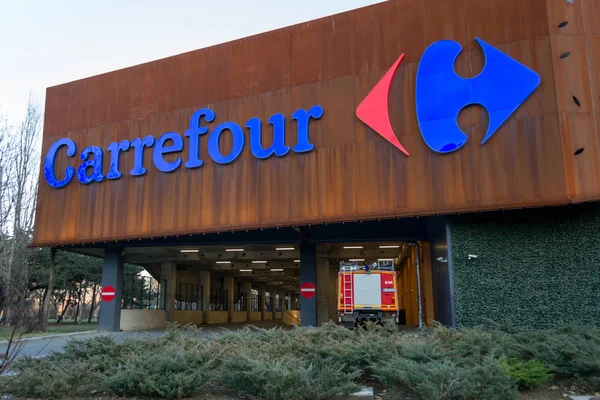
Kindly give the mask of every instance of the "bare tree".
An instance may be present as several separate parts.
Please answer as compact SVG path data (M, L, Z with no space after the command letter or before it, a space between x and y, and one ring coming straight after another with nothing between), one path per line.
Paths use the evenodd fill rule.
M16 127L12 127L5 123L0 126L0 286L2 292L2 314L4 323L21 325L25 322L23 318L30 308L28 301L29 253L27 247L31 242L37 190L39 154L38 150L42 121L42 115L39 107L30 97L23 121Z
M45 291L45 295L43 300L41 314L40 328L43 332L47 332L47 325L49 317L50 307L50 302L54 289L54 282L56 267L56 249L52 247L51 251L50 262L50 272L48 281L48 285Z
M16 127L10 126L5 118L0 116L0 309L2 313L2 323L11 325L8 334L4 334L7 341L6 350L0 356L0 373L6 371L19 353L23 345L23 334L31 329L30 323L39 319L32 309L29 294L29 255L28 246L31 242L37 190L40 135L42 116L39 106L33 102L30 96L23 121Z

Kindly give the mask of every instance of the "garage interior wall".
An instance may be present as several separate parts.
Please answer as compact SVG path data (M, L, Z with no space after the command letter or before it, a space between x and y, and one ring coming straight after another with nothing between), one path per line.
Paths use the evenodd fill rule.
M411 247L407 256L398 267L398 286L399 308L406 311L406 326L418 326L418 290L417 279L416 256L416 247ZM422 317L424 323L435 320L433 305L433 295L432 278L430 256L430 244L422 242L420 243L420 267L422 310Z
M449 219L449 229L452 246L452 262L457 326L487 325L492 321L511 327L544 328L566 325L600 325L600 206L597 202L581 205L531 210L497 212L478 215L456 216ZM470 254L478 257L469 259Z

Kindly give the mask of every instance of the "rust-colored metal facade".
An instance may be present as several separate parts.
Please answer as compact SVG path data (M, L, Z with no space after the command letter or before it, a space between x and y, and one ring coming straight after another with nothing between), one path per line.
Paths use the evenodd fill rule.
M36 245L70 244L287 225L560 204L600 199L600 2L596 0L430 0L395 0L66 84L47 88L43 156L57 139L68 136L77 142L79 151L90 144L105 147L113 141L187 130L191 113L205 105L216 112L216 120L207 126L230 120L243 126L248 119L259 116L263 121L278 111L287 116L288 146L295 143L295 127L290 118L293 110L319 104L326 110L321 120L311 122L311 141L317 147L312 152L258 160L246 148L239 159L229 165L214 164L207 155L206 137L202 139L201 154L206 163L201 168L162 173L150 162L152 149L147 149L145 177L129 177L134 154L123 152L121 166L124 176L119 180L83 185L75 180L64 189L51 188L41 174L34 239ZM447 155L434 154L421 139L415 115L415 77L419 58L428 44L441 39L457 40L465 49L456 62L457 73L473 77L483 67L483 53L474 40L478 36L541 74L541 85L488 143L479 145L487 127L487 113L480 107L471 107L459 115L459 125L471 137L463 149ZM401 53L407 54L391 86L390 119L400 141L412 155L407 157L354 117L354 109ZM79 157L67 158L63 153L57 160L57 171L69 165L78 166ZM225 134L221 145L225 153L232 146ZM264 129L265 145L273 138L270 129ZM108 172L108 157L104 157L104 173Z

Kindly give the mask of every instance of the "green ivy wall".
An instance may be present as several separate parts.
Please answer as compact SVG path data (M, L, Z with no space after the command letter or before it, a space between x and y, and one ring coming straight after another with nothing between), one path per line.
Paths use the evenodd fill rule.
M451 217L449 221L456 318L457 327L497 324L531 328L543 328L571 324L600 326L600 203L529 210L499 212ZM479 256L468 261L469 254Z

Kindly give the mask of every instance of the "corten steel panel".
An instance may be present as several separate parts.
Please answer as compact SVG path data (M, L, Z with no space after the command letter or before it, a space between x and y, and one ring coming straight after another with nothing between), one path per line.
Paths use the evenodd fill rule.
M353 74L353 46L354 42L352 13L343 13L323 19L320 31L320 51L321 79L326 80L347 76Z
M418 63L405 63L403 62L398 69L395 77L392 83L392 92L397 96L394 101L389 102L389 115L391 124L396 136L405 135L420 135L415 109L415 89L414 84L416 77ZM375 133L373 133L374 136L381 137Z
M466 0L465 12L464 16L467 28L466 32L469 50L479 50L477 43L470 39L476 36L484 38L487 43L495 46L508 43L509 41L506 0Z
M353 66L355 74L362 74L374 70L380 70L386 68L386 57L383 40L379 40L383 37L383 20L382 9L373 7L364 10L362 14L354 13L351 19L353 27L352 33L353 37L352 49L353 53Z
M426 49L424 21L424 14L422 2L411 0L391 0L381 5L383 20L383 41L387 59L386 67L392 65L401 53L405 53L405 57L404 62L409 63L419 61L421 53Z
M438 0L423 0L424 8L425 42L428 45L434 41L443 40L454 40L461 44L463 48L472 40L467 40L466 33L467 25L465 24L466 0L445 1L441 2Z
M562 141L562 150L567 189L569 198L575 201L584 201L597 198L600 191L600 150L597 134L593 134L597 129L597 120L594 114L596 105L599 99L595 97L595 88L596 72L594 68L594 59L598 57L597 50L590 45L595 37L586 35L591 29L586 29L587 19L583 16L600 11L600 3L580 3L564 5L556 2L547 1L548 15L554 72L560 133Z
M507 18L508 16L509 42L519 41L540 36L547 35L549 31L547 16L546 0L529 0L525 1L519 0L506 0Z
M578 35L584 35L584 26L582 12L581 1L576 1L572 3L565 1L549 1L547 5L549 28L551 34Z
M556 4L550 0L425 0L395 0L360 9L47 89L43 155L58 138L68 137L76 141L79 151L93 144L105 149L111 142L174 131L183 135L195 110L206 106L216 111L215 121L202 124L211 130L219 123L233 121L244 127L248 119L259 116L263 123L263 145L269 146L274 134L267 120L274 112L286 115L286 144L294 147L298 130L290 115L294 110L319 104L325 109L322 119L310 122L310 141L316 146L312 152L258 160L250 152L250 134L245 128L245 147L240 158L228 165L214 164L207 152L208 134L199 138L202 167L161 174L152 163L152 148L145 149L146 176L132 177L133 152L121 153L122 179L82 185L76 179L63 189L50 188L41 173L34 243L48 245L131 239L311 223L422 215L555 204L600 199L599 92L600 47L598 22L588 16L600 14L600 3L590 0ZM456 60L455 70L464 78L480 73L484 59L472 36L477 35L541 74L541 85L485 145L480 144L489 120L483 107L471 107L460 112L457 123L470 138L463 149L443 156L430 150L421 138L415 112L415 83L418 61L426 46L439 39L457 39L466 49ZM404 155L354 116L355 108L402 53L406 54L391 84L388 115L395 134L411 156ZM79 164L79 156L67 159L62 151L56 162L56 171ZM220 149L227 153L234 141L226 131L220 139ZM108 173L110 152L104 151L103 172ZM184 137L183 163L188 159L188 140ZM556 27L566 18L571 19L564 29ZM573 94L580 100L580 108L573 103ZM560 55L569 50L571 56L560 59Z
M596 36L600 36L600 7L598 4L597 0L582 0L581 4L585 30L585 35Z
M523 118L531 115L535 115L551 113L556 113L557 109L554 80L554 72L552 62L552 54L549 36L533 38L509 43L509 55L520 61L524 65L536 71L540 75L541 81L539 86L516 112L517 118Z
M590 83L588 57L586 46L586 38L582 36L551 35L552 54L554 66L556 92L558 112L563 112L588 113L593 112L593 108ZM569 56L565 58L559 58L567 52L571 52ZM579 101L579 105L574 101L573 96Z
M289 86L289 33L287 29L281 29L266 33L260 36L259 57L258 65L259 73L259 92L265 92L285 88Z
M600 162L597 135L591 133L595 132L594 114L570 113L560 114L560 120L561 134L563 141L563 157L565 161L565 167L567 174L573 178L568 181L568 190L570 198L593 198L600 190Z
M589 67L592 96L594 100L593 104L595 113L600 113L600 35L596 37L587 37L587 51L589 58ZM598 119L596 123L600 123Z
M565 196L566 190L566 183L564 179L556 179L556 177L564 177L565 173L563 165L560 161L562 157L561 139L557 114L546 114L545 115L531 116L516 120L516 125L518 142L516 152L517 156L515 161L519 166L519 176L520 186L513 189L520 191L520 201L524 204L536 205L551 199L559 200Z
M317 21L312 21L293 26L288 29L289 33L290 69L290 86L297 86L316 82L320 80L320 44L319 40L320 32L320 27L323 22L319 20Z
M231 74L231 97L236 98L258 93L259 89L259 74L258 68L260 60L259 57L259 36L253 36L233 42L231 46L231 51L232 55L231 60L232 69Z

